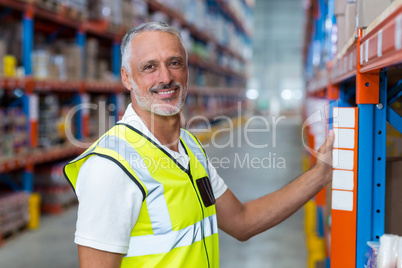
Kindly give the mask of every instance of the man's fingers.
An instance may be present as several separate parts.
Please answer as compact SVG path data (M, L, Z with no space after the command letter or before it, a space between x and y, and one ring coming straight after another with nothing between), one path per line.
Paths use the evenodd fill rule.
M324 154L329 151L332 151L335 139L335 136L333 130L330 130L326 140L324 144L320 147L318 151L319 153Z
M326 145L327 149L332 150L333 148L334 143L335 139L335 135L333 130L330 130L327 138Z

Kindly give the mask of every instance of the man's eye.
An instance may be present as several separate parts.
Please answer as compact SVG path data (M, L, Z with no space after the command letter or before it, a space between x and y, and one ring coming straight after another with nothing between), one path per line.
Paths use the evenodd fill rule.
M154 66L152 65L146 65L144 68L144 70L149 70L154 68Z
M179 61L173 61L172 60L171 65L176 66L181 66L181 62Z

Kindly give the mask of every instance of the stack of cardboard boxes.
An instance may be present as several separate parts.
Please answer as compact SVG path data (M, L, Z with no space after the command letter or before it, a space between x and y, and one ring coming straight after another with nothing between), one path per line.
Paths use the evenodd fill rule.
M341 52L352 44L355 37L357 28L364 29L368 27L394 0L335 0L334 13L336 17L337 31L337 50L339 54Z
M97 39L93 38L89 38L86 43L86 53L85 57L86 63L85 61L86 69L86 79L89 80L95 80L97 76L97 72L96 72L98 60L97 59L99 52L99 43Z

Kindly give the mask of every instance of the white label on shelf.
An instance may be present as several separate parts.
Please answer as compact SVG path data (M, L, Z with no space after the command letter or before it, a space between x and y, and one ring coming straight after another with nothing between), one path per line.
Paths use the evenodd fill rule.
M37 121L39 117L39 100L38 95L34 94L31 94L29 97L29 120L32 121Z
M340 169L349 170L353 170L354 166L354 151L348 150L333 149L333 168Z
M355 145L355 130L353 129L345 129L333 128L335 135L334 147L337 148L353 149Z
M332 189L345 190L353 190L354 188L354 172L352 171L337 170L333 170L333 174Z
M380 57L382 56L382 30L383 32L382 28L378 33L377 51L377 56Z
M368 39L365 43L365 62L368 62L368 57L369 45L369 41Z
M363 63L363 53L364 49L362 45L360 47L360 65L364 64Z
M398 15L396 19L395 26L395 48L396 50L400 50L402 46L401 44L402 34L402 15Z
M355 126L355 109L353 108L343 108L335 107L333 110L333 123L337 123L338 124L337 126L341 128L354 128Z
M332 193L332 209L337 210L349 211L353 211L353 192L347 191L341 191L333 190Z

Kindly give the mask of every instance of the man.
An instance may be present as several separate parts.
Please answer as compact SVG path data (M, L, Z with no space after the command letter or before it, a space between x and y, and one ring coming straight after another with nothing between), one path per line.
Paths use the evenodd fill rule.
M330 162L334 137L332 133L319 151L320 158L312 169L281 189L258 199L242 204L227 187L209 162L201 145L192 134L180 128L180 111L186 98L188 77L187 54L178 31L165 23L147 23L132 29L126 34L121 45L122 57L121 75L123 84L131 93L132 104L128 107L122 120L79 157L65 166L65 174L75 189L79 202L77 226L75 241L78 245L80 267L219 267L218 227L239 240L243 241L276 225L292 214L332 180Z

